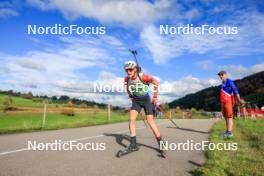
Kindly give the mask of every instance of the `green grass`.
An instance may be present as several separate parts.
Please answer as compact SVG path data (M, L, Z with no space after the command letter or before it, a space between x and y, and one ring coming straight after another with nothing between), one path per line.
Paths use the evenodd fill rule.
M208 159L204 166L193 171L194 175L222 176L259 176L263 175L264 171L264 119L260 119L256 120L252 119L238 119L234 121L234 138L229 140L221 138L220 134L225 130L225 126L224 121L217 122L213 127L211 133L210 137L210 141L214 143L227 142L238 142L238 150L234 151L219 151L221 150L208 151L207 154Z
M43 107L43 103L41 102L35 102L30 99L26 99L21 97L13 96L11 96L13 101L13 105L17 107L28 107L41 108ZM6 95L2 94L0 94L0 106L1 108L3 104L3 100ZM58 105L59 107L60 104L49 104L48 107L56 107L56 105Z
M128 120L128 117L126 113L112 112L111 121L108 121L107 114L107 113L102 111L98 112L85 112L75 113L75 116L66 116L59 113L47 113L46 124L42 129L42 121L43 113L24 113L20 112L18 113L10 112L4 113L0 112L0 134L8 133L21 132L29 131L46 130L57 129L68 128L88 126L95 125L105 124L110 123L123 122Z

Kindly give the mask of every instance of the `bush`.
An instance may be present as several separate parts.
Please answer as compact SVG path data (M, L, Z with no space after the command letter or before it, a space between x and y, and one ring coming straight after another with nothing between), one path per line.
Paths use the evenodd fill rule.
M13 105L13 101L11 96L5 96L3 100L3 110L4 112L9 111L16 110L16 109Z
M3 105L6 106L11 106L13 102L12 97L10 96L5 96L3 100Z
M19 95L23 98L30 99L34 98L33 97L33 94L30 92L27 93Z
M33 98L32 100L33 102L42 103L43 101L43 99L41 98Z
M68 103L63 106L67 107L76 107L76 105L71 101L68 102Z
M14 111L19 109L14 106L10 106L8 107L3 107L3 112L10 111Z
M199 111L194 108L191 108L191 112L194 114L197 114L198 112Z
M168 103L165 103L160 105L163 110L165 111L169 111L170 108L169 107Z
M81 108L88 108L87 104L83 103L78 106Z
M62 109L61 114L68 116L74 116L75 114L73 109Z

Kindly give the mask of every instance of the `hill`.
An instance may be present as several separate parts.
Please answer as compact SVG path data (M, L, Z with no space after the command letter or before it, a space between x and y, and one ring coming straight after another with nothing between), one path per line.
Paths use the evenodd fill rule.
M0 91L0 110L3 103L3 98L7 95L11 96L14 101L14 105L16 106L27 107L42 108L43 106L43 102L45 99L48 103L48 106L53 107L63 106L64 105L69 103L70 102L78 106L82 106L84 105L91 108L97 107L100 108L107 108L107 104L103 103L98 103L93 101L83 100L75 98L70 98L70 97L66 95L49 97L45 95L43 96L34 95L30 92L26 93L17 92L13 90L7 90L9 91L1 90ZM117 106L112 106L113 111L114 110L124 110L124 108Z
M169 104L170 108L174 108L178 106L182 108L190 108L203 109L207 111L219 111L220 109L219 94L221 88L220 85L219 86L211 87L202 90L192 94L189 94L179 99L175 100L170 103ZM240 94L246 101L252 103L250 104L255 104L259 107L263 106L264 104L264 71L257 73L246 77L242 79L236 80L234 81L238 89Z

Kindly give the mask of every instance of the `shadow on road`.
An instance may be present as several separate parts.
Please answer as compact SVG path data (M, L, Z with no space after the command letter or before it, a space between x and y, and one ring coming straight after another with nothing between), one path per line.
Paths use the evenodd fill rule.
M197 167L201 167L202 165L194 161L189 160L188 162L193 165Z
M126 147L128 146L122 142L125 141L123 140L130 141L130 137L128 135L124 134L120 134L108 133L104 133L105 136L115 137L116 143L120 145L125 148ZM144 147L154 150L158 152L158 148L157 148L147 145L140 143L137 142L138 146L141 147L141 146Z
M178 126L174 121L170 119L170 120L174 126L175 127L170 127L170 126L166 128L172 128L182 130L191 132L195 132L205 134L209 134L209 132L206 132L192 129L184 128Z
M195 168L199 168L200 167L202 167L202 164L200 164L194 161L189 160L189 161L187 162L191 164L195 167L194 169L188 171L188 173L190 173L192 175L197 175L195 172Z

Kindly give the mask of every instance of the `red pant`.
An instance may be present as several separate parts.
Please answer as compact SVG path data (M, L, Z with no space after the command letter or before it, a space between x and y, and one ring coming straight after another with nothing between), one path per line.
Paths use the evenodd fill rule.
M228 101L224 103L221 103L222 113L225 118L233 118L233 105L232 101Z

